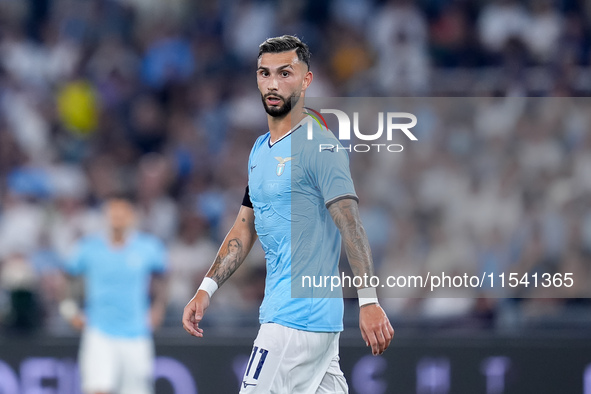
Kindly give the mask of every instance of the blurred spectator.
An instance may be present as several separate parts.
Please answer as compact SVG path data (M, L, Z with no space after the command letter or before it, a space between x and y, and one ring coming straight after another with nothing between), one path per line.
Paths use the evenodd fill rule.
M370 67L372 55L368 51L368 46L358 34L358 33L350 29L345 28L339 33L340 39L334 50L331 61L332 76L333 75L337 84L347 81L356 75L365 71Z
M38 100L45 97L44 91L40 94L35 94L33 90L27 91L14 89L6 91L1 97L0 105L9 131L13 134L15 140L19 145L20 150L36 163L43 163L48 160L51 152L49 139L50 135L50 126L49 121L45 118L40 110Z
M43 323L42 313L39 302L38 285L38 278L31 264L22 253L14 253L4 259L2 266L0 266L0 285L4 290L8 292L9 300L9 305L6 316L2 319L12 334L25 334L30 332L31 330L40 328Z
M176 234L178 217L176 204L168 195L168 189L171 183L171 171L169 163L164 157L156 154L150 154L143 157L139 163L138 183L137 187L138 193L138 212L140 228L159 237L164 240L171 241Z
M190 2L186 0L169 0L164 2L157 0L116 0L124 5L133 7L133 8L137 13L142 24L148 24L164 20L173 21L180 21L186 14Z
M86 205L86 201L88 194L88 185L86 176L79 167L62 165L53 167L49 175L52 185L52 194L55 202L54 209L50 211L50 228L49 237L51 245L51 250L55 251L59 256L66 256L70 255L75 244L80 238L100 230L103 225L99 212Z
M193 73L195 68L195 58L189 41L173 30L169 26L165 25L158 29L160 35L154 39L147 49L142 62L142 75L145 83L151 87L157 89L161 88L170 83L179 83L186 82Z
M331 2L330 11L334 20L341 26L347 26L354 29L358 33L364 30L368 21L372 16L374 1L354 0L335 0Z
M431 42L434 59L437 63L443 66L459 66L462 58L467 56L473 58L474 54L470 55L468 48L470 31L469 32L468 17L465 11L456 3L452 3L450 6L444 9L431 26L430 31Z
M33 252L38 245L44 224L44 216L42 206L34 202L25 196L18 195L14 192L9 192L5 197L3 203L3 212L0 223L0 259L8 258L17 254L25 256Z
M387 95L408 94L420 94L428 88L429 62L426 51L427 37L427 28L425 18L410 0L391 0L377 13L376 18L370 26L368 37L378 58L374 78L375 88L382 94Z
M260 2L252 0L238 0L232 4L226 17L224 33L225 44L232 55L236 56L238 61L247 64L254 60L256 51L252 50L267 38L274 35L276 27L274 23L275 19L274 15L275 11L273 2Z
M113 35L105 38L98 46L88 61L87 68L89 74L96 84L96 87L100 96L102 105L109 108L116 106L121 105L124 100L129 99L134 92L134 87L139 69L139 59L136 53L130 46L125 44L120 37Z
M60 118L65 128L72 132L81 136L85 136L95 131L98 125L98 108L97 95L95 89L88 81L82 80L74 80L64 85L62 89L59 91L56 99Z
M209 234L207 220L201 216L190 211L184 211L182 216L177 239L171 243L169 250L170 266L169 275L170 279L169 297L171 321L178 321L187 302L195 293L203 277L213 263L217 250L217 246L212 240Z
M479 18L478 25L480 38L486 49L494 53L500 53L512 37L523 41L528 29L528 14L522 5L516 0L494 0L483 7Z
M161 151L164 145L166 139L165 132L165 116L163 108L160 106L155 96L151 95L143 95L134 99L131 104L130 117L130 133L131 141L134 146L141 154Z
M553 0L531 1L533 13L524 33L524 39L535 59L541 63L546 63L557 58L558 45L562 36L564 28L564 21L557 9L553 7Z

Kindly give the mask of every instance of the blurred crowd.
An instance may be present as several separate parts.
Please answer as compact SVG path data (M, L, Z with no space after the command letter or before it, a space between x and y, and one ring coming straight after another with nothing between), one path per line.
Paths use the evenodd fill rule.
M409 142L403 135L399 142L405 147L403 153L352 153L351 166L361 202L360 210L372 245L378 275L384 282L388 276L435 275L487 275L483 286L434 291L416 286L392 290L382 289L383 305L404 324L519 330L524 327L580 327L590 323L591 266L591 100L586 98L562 97L531 98L511 96L503 97L490 96L474 98L429 98L392 100L393 106L415 114L420 121L413 130L419 141ZM545 287L540 280L544 274L573 277L573 285L567 287L557 281ZM513 288L508 284L511 272L522 282ZM500 274L505 274L504 288L501 283ZM495 278L491 287L490 274Z
M429 119L420 138L421 148L385 163L363 163L376 175L359 182L365 219L380 274L402 267L410 271L439 262L504 267L520 264L528 270L545 263L557 271L571 269L587 276L591 237L589 201L591 165L588 109L583 101L554 101L532 115L520 96L579 96L591 93L591 3L580 0L498 1L456 0L305 0L301 1L229 0L205 1L171 0L0 0L0 323L22 327L42 327L55 333L66 329L56 310L64 284L58 268L81 236L101 230L100 200L112 192L131 191L137 193L141 228L163 238L170 250L171 278L168 326L177 327L181 310L196 289L237 213L247 180L246 162L254 139L266 131L266 119L254 79L258 44L273 35L296 34L311 46L314 78L309 97L361 96L491 96L474 109L474 122L453 123L454 117L428 104L421 119ZM509 326L525 316L565 314L571 304L586 305L583 299L534 302L475 300L442 305L409 296L409 300L387 300L386 307L405 322L450 318L470 326ZM208 324L224 327L256 326L265 273L263 252L256 245L247 262L215 297Z

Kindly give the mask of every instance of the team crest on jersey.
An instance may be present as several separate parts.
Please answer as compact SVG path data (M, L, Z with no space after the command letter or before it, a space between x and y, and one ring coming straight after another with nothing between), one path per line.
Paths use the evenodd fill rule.
M284 172L286 163L291 160L292 160L292 157L283 158L281 157L275 157L275 159L279 161L279 162L276 168L276 172L277 176L281 176Z

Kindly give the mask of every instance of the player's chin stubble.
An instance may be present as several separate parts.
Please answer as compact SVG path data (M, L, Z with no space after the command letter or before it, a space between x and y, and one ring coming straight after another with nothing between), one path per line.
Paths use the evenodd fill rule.
M278 118L285 117L291 111L292 107L292 99L295 98L295 104L299 100L298 96L294 94L286 100L284 97L277 94L268 94L266 95L261 95L262 102L266 112L273 117L280 117ZM266 98L269 96L274 96L280 98L284 105L277 107L269 107L266 102Z

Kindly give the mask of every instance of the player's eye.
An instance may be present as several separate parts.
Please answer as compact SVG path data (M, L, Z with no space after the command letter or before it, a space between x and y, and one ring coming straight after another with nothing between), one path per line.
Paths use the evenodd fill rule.
M289 76L289 72L285 71L283 71L281 75L284 77L288 77Z

